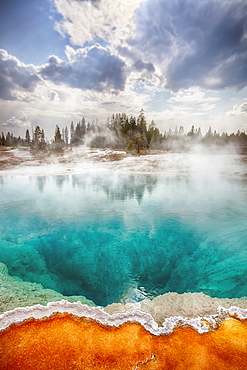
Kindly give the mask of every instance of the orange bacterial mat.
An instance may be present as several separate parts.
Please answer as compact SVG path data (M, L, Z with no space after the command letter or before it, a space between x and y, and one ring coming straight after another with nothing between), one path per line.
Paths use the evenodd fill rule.
M151 334L139 323L128 322L118 327L114 327L100 324L93 320L65 313L63 314L55 314L51 317L39 320L31 319L20 324L11 326L0 333L0 370L95 370L99 369L126 370L148 369L171 370L179 369L198 370L247 370L247 322L233 318L225 319L217 330L202 334L191 328L176 328L172 334L158 336Z

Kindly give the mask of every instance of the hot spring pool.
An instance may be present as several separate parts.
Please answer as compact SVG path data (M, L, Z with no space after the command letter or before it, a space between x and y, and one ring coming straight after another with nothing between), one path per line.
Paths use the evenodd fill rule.
M19 277L25 281L41 283L45 288L50 288L65 295L83 295L98 305L104 306L113 302L132 302L170 292L203 292L213 297L230 298L247 296L247 183L245 177L222 177L220 181L212 179L206 175L202 179L195 176L166 176L160 173L152 174L126 173L122 174L110 173L94 173L40 176L5 175L0 177L0 261L7 265L10 275Z

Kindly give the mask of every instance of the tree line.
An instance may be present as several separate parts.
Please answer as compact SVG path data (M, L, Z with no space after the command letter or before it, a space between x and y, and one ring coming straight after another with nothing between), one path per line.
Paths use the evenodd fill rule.
M125 149L129 152L140 154L139 153L151 150L184 151L191 149L194 145L199 144L209 147L213 146L217 148L228 146L238 150L243 153L247 153L247 134L239 130L235 133L228 134L224 131L221 135L210 127L204 136L202 135L201 128L196 128L193 124L190 130L186 134L183 126L177 127L173 130L170 129L162 134L153 120L148 125L142 108L138 117L130 116L129 118L125 113L119 114L114 114L103 123L98 121L86 122L84 117L77 124L71 123L69 129L67 126L61 130L56 124L53 140L49 141L46 139L44 130L40 126L36 126L31 135L27 128L25 138L15 137L12 133L8 132L5 137L4 132L0 137L0 145L9 146L28 146L34 152L38 151L47 152L61 152L67 148L83 145L93 148Z

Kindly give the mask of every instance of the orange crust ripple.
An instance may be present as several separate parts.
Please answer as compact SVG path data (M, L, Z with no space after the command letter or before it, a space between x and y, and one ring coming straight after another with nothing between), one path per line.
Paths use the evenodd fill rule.
M13 325L0 333L0 370L96 370L100 369L125 370L149 369L156 370L180 370L184 369L195 370L247 370L247 322L232 318L225 320L217 330L208 333L200 334L192 328L176 328L172 334L158 336L151 334L139 323L128 322L118 327L112 327L100 324L90 319L78 317L66 314L55 314L51 317L40 320L32 319L17 325Z

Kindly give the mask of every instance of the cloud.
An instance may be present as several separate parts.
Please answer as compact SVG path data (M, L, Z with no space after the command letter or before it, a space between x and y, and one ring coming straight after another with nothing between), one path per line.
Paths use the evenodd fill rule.
M56 30L63 36L69 36L71 43L75 45L83 46L87 42L93 42L100 39L111 43L112 44L118 43L130 36L134 28L133 15L135 10L143 0L106 0L94 1L58 0L54 0L54 4L57 11L63 18L61 21L56 23Z
M19 117L13 116L4 123L1 125L9 128L13 128L22 127L20 128L26 127L30 127L31 125L31 123L28 116L25 112L22 111L20 116Z
M111 50L110 54L125 62L128 74L135 72L136 78L150 81L173 91L177 91L195 86L211 90L216 90L228 88L239 90L247 86L247 22L246 18L247 10L246 0L199 0L114 0L102 0L96 1L84 0L54 0L56 11L62 16L62 20L56 23L56 28L63 37L68 36L74 45L86 46L97 41L104 46L108 45ZM71 72L68 64L59 64L63 75L68 74L71 85L77 85L71 82ZM85 82L86 88L92 88L92 84Z
M124 62L117 56L108 49L97 44L90 47L82 48L75 50L67 45L66 49L67 61L62 60L56 56L50 56L48 63L41 66L27 65L23 63L13 56L8 54L7 51L0 49L0 99L5 100L28 102L38 101L43 98L42 95L34 91L38 86L40 90L45 83L50 90L48 96L49 101L55 101L64 100L63 96L59 96L57 91L52 88L52 84L57 85L65 84L69 87L76 88L83 90L91 90L100 92L107 90L112 90L116 91L124 89L126 78L126 67Z
M16 91L33 92L35 88L40 81L40 79L36 72L36 68L32 65L26 65L22 63L16 58L8 54L6 50L0 49L0 98L4 100L17 100Z
M237 105L234 106L232 110L227 112L227 115L230 116L239 116L237 115L247 116L247 101L244 102L244 103Z
M216 105L215 103L219 101L221 99L217 97L207 96L207 94L203 91L202 91L198 88L192 88L186 90L180 91L174 96L169 99L168 102L171 105L182 106L186 106L188 110L189 109L194 109L202 111L206 111L214 109Z
M146 63L141 60L138 60L133 66L133 68L137 70L137 71L141 71L145 70L149 72L154 72L155 70L155 69L152 63Z
M116 56L111 53L110 50L97 44L96 45L89 47L77 49L76 51L72 48L68 46L66 50L68 61L63 61L55 56L50 56L48 64L41 67L40 72L41 75L44 79L49 80L58 85L61 84L65 84L71 87L78 88L84 90L90 89L96 91L103 91L109 89L120 90L124 90L125 81L126 77L125 72L125 63Z
M49 101L53 101L57 102L60 101L59 95L57 91L53 90L52 90L50 91L49 92Z
M210 89L220 89L229 88L241 89L247 85L247 2L243 0L203 0L199 1L187 0L147 0L136 10L135 17L136 26L135 35L132 39L128 40L129 46L133 49L141 51L146 61L161 69L167 80L167 87L175 91L194 86L198 86Z

